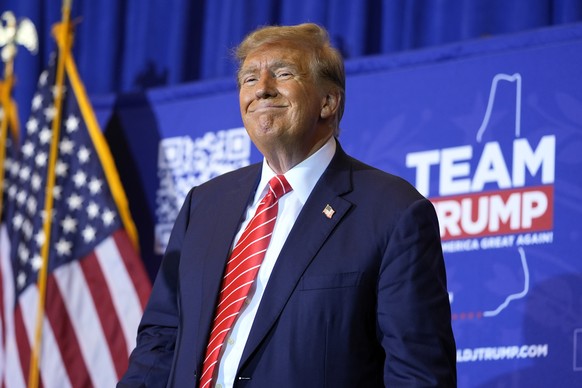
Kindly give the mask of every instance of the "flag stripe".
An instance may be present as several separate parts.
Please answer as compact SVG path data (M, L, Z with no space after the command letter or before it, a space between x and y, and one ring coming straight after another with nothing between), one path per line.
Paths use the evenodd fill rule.
M119 230L112 235L118 248L118 256L122 259L125 265L126 269L124 272L130 275L134 289L133 293L137 292L142 311L145 308L151 291L151 285L147 274L139 257L134 249L125 230Z
M91 293L93 300L98 301L95 306L109 349L111 356L113 359L117 377L121 379L122 373L126 370L128 363L128 355L127 345L121 329L122 325L116 312L113 300L109 291L105 277L94 253L90 253L88 257L80 262L81 267Z
M46 385L50 387L54 384L58 383L58 386L64 388L71 388L71 383L59 351L57 343L58 339L56 338L49 322L45 317L44 321L43 338L43 344L41 356L42 363L40 365L41 370L40 381L40 386ZM35 300L38 298L38 291L35 287L34 289L37 294ZM48 384L43 384L44 381L51 383Z
M93 300L79 261L75 261L66 266L62 266L54 271L54 276L74 331L71 335L78 343L91 380L96 386L114 386L117 381L117 377L110 352L107 343L95 304L101 304L101 300ZM86 257L81 261L87 261ZM75 290L75 292L68 291Z
M57 346L62 356L64 365L71 380L72 387L84 387L90 384L89 374L77 339L75 335L74 328L66 308L65 302L63 299L54 276L49 276L47 280L47 300L50 300L46 307L46 315L56 338L58 337ZM93 336L92 331L86 331L86 337L89 338ZM44 333L43 337L46 339L47 333L43 329ZM78 289L73 292L78 292Z
M140 273L145 273L145 271L132 271L128 266L127 260L121 252L127 252L118 246L118 243L125 243L128 248L130 245L126 235L115 232L112 238L106 239L103 243L96 247L95 252L104 276L111 294L116 295L124 295L124 298L113 298L113 302L118 316L123 318L121 321L121 326L127 347L127 354L129 354L136 344L136 329L142 316L143 308L139 296L139 292L138 287L133 287L133 279L131 275L138 276L132 272Z
M2 289L0 290L4 306L3 315L3 326L5 334L5 338L1 352L5 361L3 365L2 384L9 388L25 387L25 379L20 364L19 352L14 333L14 316L15 312L14 307L14 293L12 271L12 267L10 259L10 245L7 230L4 224L0 224L0 274L2 278Z
M14 334L18 352L20 364L24 380L27 385L28 382L28 374L30 366L30 349L29 334L25 322L25 315L20 306L18 304L14 316ZM25 294L21 298L26 299ZM32 337L32 331L31 329L30 337Z

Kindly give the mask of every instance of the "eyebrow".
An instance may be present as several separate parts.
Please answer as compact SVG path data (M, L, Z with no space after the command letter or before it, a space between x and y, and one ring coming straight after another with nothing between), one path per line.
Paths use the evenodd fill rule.
M281 68L285 68L285 67L298 71L298 66L293 63L286 61L280 60L276 60L269 64L269 69L273 69L276 70ZM249 65L251 66L243 67L239 72L239 76L242 76L247 74L251 74L255 72L256 72L259 67L255 65Z

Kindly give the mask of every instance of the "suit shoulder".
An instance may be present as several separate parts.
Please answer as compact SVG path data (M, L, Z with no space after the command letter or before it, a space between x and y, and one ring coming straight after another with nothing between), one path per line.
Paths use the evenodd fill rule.
M424 198L412 184L400 176L384 171L353 158L352 159L352 165L354 190L365 190L369 196L374 197L376 196L384 199L387 197L394 201L400 202L404 206Z

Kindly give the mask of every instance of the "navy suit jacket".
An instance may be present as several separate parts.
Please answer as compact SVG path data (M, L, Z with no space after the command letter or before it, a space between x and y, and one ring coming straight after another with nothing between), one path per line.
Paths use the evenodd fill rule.
M243 353L235 382L236 387L274 388L420 386L451 387L456 385L455 348L437 218L431 203L404 180L366 165L346 155L338 144L336 154L313 190L288 237L272 272ZM140 325L136 349L131 354L129 367L118 387L197 387L226 259L247 207L258 185L261 164L255 164L218 177L191 190L177 219L149 301ZM330 219L322 212L328 203L336 211Z

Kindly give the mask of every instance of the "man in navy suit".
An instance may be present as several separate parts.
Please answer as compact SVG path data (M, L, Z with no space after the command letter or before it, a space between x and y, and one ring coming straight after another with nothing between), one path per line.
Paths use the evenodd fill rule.
M369 166L346 155L336 138L344 106L345 76L342 58L331 45L326 31L313 23L287 27L264 27L250 34L237 49L239 64L238 79L242 120L251 139L264 156L264 161L218 177L191 190L178 217L139 330L137 344L119 387L198 387L206 369L204 364L228 256L257 208L273 176L284 176L293 190L279 198L277 216L266 253L242 307L219 350L217 360L205 386L279 388L340 387L456 387L455 344L451 328L449 301L437 219L432 204L404 180Z

